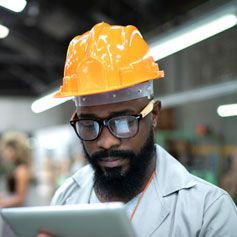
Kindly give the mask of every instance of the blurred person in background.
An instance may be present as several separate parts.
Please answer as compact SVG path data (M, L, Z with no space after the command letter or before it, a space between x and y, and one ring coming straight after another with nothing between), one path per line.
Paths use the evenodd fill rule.
M135 26L114 26L104 23L99 23L89 31L80 36L76 36L71 42L68 49L64 72L63 85L55 96L59 97L74 96L76 110L70 122L82 143L85 155L89 164L80 169L57 190L52 200L51 205L65 205L85 203L124 202L130 221L139 237L155 237L159 236L172 237L235 237L237 232L237 209L229 194L216 186L190 174L183 165L154 141L154 133L161 107L161 103L154 100L153 80L163 77L163 73L150 55L148 46ZM42 232L39 237L54 236Z
M6 132L2 137L2 141L0 153L2 169L4 174L4 178L5 184L4 186L6 190L0 193L0 208L18 207L26 205L27 195L31 178L31 171L30 167L31 161L31 154L27 138L24 134L17 132ZM5 224L3 227L3 232L2 236L7 237L14 236L14 235L8 226Z

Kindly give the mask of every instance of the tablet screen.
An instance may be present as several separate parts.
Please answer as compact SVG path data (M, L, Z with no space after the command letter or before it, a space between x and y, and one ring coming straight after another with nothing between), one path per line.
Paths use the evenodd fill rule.
M32 207L10 208L2 209L1 214L3 218L10 226L17 236L22 237L31 237L36 236L42 230L52 233L57 236L64 237L133 237L135 236L133 228L129 221L124 205L121 203L98 203L94 204L84 204L60 206L48 206Z

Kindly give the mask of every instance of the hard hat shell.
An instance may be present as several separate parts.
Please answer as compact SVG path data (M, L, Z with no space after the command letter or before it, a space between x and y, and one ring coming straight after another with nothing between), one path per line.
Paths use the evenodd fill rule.
M158 64L155 63L153 58L149 54L149 47L136 27L131 25L125 26L112 26L103 22L98 24L97 24L89 31L80 36L73 38L68 47L64 72L63 84L54 97L79 96L90 95L123 89L150 80L160 78L164 76L164 72L159 70Z

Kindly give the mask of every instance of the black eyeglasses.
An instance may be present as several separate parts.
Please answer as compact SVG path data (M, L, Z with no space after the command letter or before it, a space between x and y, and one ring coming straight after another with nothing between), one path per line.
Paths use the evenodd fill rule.
M75 111L70 122L76 133L79 138L84 141L92 141L97 139L101 133L103 126L107 127L113 136L118 138L123 139L134 137L137 133L139 129L139 121L147 115L153 110L155 101L151 100L142 111L141 111L139 115L126 115L118 116L107 119L78 119Z

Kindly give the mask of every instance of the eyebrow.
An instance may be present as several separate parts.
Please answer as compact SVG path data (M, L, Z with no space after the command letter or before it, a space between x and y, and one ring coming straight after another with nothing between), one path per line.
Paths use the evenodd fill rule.
M117 111L109 113L109 114L107 118L108 118L124 115L130 115L134 114L134 111L130 110L123 110L121 111ZM85 119L85 118L92 119L102 119L100 118L96 115L91 113L87 114L79 114L81 115L77 117L80 119L80 118Z

